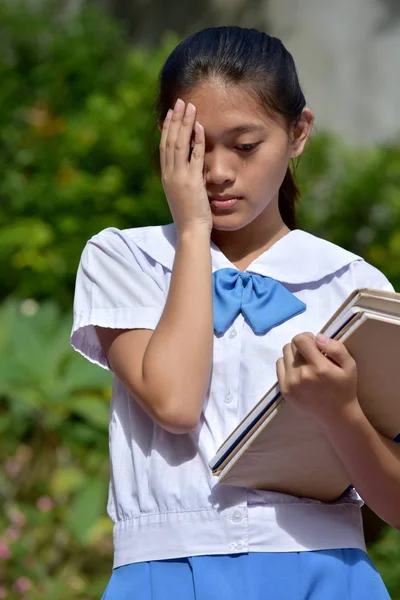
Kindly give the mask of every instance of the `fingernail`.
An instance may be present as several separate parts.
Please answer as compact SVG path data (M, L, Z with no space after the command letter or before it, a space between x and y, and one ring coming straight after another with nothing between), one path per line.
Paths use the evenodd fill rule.
M173 113L172 109L169 109L167 113L165 118L169 118L172 114Z
M179 98L178 98L175 104L175 110L181 110L183 108L184 104L183 100L182 100Z
M317 341L322 344L327 344L330 338L320 333L318 333L316 337Z
M195 109L194 105L192 103L188 103L186 110L186 114L189 114L187 115L193 114L193 113Z

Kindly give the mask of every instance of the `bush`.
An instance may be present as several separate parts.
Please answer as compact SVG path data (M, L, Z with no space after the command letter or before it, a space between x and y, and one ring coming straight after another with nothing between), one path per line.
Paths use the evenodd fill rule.
M127 227L169 221L169 212L158 176L152 168L152 152L156 145L156 126L153 108L157 74L169 41L159 51L147 52L126 47L119 29L105 17L92 9L85 9L70 20L59 21L57 3L49 3L44 10L28 13L18 4L10 9L9 3L0 2L0 19L2 30L0 45L0 76L2 83L0 91L0 267L2 274L0 293L3 298L13 292L21 297L52 298L65 308L70 308L77 265L85 240L107 226Z
M0 472L0 495L2 510L0 516L0 598L20 598L25 588L30 600L49 599L70 600L89 596L100 597L110 573L112 561L111 523L105 513L109 471L108 464L108 428L110 385L109 373L91 364L78 354L71 351L68 340L71 323L69 316L62 316L54 304L44 304L39 308L35 301L28 300L20 304L9 301L0 309L0 458L2 465ZM11 596L2 595L3 589L10 590Z
M312 140L308 148L302 157L298 170L299 178L304 197L300 209L300 223L305 229L334 242L362 256L385 273L396 289L400 291L400 272L399 268L400 244L400 144L385 145L371 149L350 148L332 136L322 134Z

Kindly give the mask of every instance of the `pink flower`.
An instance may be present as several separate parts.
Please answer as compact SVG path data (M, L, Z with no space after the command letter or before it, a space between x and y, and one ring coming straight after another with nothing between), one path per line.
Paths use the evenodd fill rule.
M13 589L19 594L23 594L32 588L31 580L26 577L22 576L17 578L13 585Z
M13 524L19 526L17 527L22 527L25 525L26 521L26 516L18 509L14 509L11 513L10 518Z
M15 527L10 527L6 530L5 535L8 540L14 541L20 538L21 532L19 528Z
M53 499L48 496L42 496L37 500L36 505L39 510L46 513L51 511L54 507L54 503Z
M5 586L1 585L0 586L0 599L2 600L6 598L7 598L8 594L7 590L6 590Z
M0 541L0 558L1 558L5 560L9 559L11 556L11 552L9 547L1 538Z
M5 462L4 467L6 472L9 476L14 478L15 477L19 474L21 469L21 465L13 458L8 458Z

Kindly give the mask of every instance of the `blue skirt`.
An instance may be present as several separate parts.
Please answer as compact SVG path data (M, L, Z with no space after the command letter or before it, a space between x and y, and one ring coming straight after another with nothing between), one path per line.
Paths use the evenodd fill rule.
M134 563L114 569L102 600L325 600L391 600L380 576L366 553L357 549L313 551L282 553L254 553L230 555L200 556L176 559Z

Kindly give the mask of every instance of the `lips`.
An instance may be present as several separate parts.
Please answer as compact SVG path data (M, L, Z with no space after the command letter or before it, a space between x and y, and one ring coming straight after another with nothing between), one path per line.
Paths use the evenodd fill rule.
M210 202L214 201L221 202L232 200L237 200L241 199L241 197L236 195L227 195L225 196L210 196L209 199Z
M236 205L242 197L230 195L224 196L213 196L209 197L209 201L211 206L215 208L224 209L228 209Z

